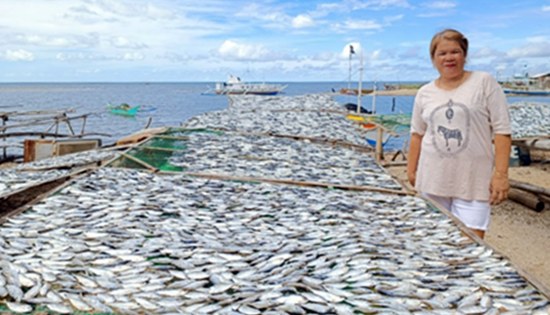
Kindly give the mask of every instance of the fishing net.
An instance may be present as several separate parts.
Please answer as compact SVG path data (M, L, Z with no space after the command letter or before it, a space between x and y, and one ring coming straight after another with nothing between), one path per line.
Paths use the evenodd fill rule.
M154 136L145 142L121 155L121 157L113 162L110 166L128 168L147 169L171 172L179 172L184 171L183 167L173 165L169 162L171 157L178 152L185 151L187 148L186 142L190 134L199 132L204 133L223 134L223 132L214 130L204 129L188 129L170 128L167 132Z

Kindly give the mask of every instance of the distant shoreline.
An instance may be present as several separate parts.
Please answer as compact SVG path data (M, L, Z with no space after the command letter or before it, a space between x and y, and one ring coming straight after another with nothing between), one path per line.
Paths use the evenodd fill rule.
M407 88L405 89L385 90L378 90L374 93L377 95L390 96L415 96L418 90L417 88Z

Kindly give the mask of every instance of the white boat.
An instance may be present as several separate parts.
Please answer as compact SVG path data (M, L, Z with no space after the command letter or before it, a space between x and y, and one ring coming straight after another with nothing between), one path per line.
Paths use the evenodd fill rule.
M240 94L263 95L275 95L282 92L288 85L277 84L255 83L245 83L238 77L230 75L229 79L225 82L220 82L216 83L215 90L215 94Z

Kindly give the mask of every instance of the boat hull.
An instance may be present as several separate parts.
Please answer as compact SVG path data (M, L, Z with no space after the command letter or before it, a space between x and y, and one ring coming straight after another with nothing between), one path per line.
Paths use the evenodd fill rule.
M504 89L504 93L507 94L519 95L532 96L550 96L550 90L520 90L508 89Z
M280 93L282 91L230 91L218 90L217 89L216 94L221 95L276 95Z
M124 109L116 107L109 107L109 110L111 114L119 115L121 116L134 117L137 113L139 110L139 106L138 106L127 109Z

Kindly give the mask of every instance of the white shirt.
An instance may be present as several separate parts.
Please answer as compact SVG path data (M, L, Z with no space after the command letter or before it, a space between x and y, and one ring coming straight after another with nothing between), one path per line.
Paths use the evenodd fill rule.
M415 186L418 191L444 197L455 197L467 200L488 201L490 196L489 188L494 161L494 149L492 144L493 134L511 134L510 120L506 98L498 82L486 72L474 72L457 88L449 91L438 88L433 80L418 91L414 104L411 125L411 132L423 135Z

